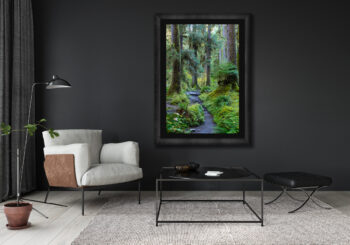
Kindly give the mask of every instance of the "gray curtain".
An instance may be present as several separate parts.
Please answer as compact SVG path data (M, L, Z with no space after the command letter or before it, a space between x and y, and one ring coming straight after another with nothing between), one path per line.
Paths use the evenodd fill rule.
M26 123L31 86L34 81L34 45L33 22L32 9L31 0L0 0L0 121L10 125L15 129L21 129ZM23 149L25 133L14 133L9 136L0 137L0 196L1 200L5 200L16 195L16 148ZM36 189L35 142L34 138L30 137L28 142L23 180L22 185L22 191L27 192ZM31 117L33 121L34 110L32 110Z

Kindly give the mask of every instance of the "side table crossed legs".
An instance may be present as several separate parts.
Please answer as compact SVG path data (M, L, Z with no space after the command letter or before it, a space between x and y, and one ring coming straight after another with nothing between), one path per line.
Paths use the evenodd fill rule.
M294 197L289 193L288 192L288 188L283 186L281 186L282 190L278 195L278 196L271 201L270 201L264 204L267 205L268 205L275 202L285 194L290 198L294 200L302 203L300 206L293 210L288 212L289 213L294 213L300 209L310 200L319 207L327 210L332 209L329 207L325 207L319 204L313 197L316 192L322 188L327 187L325 186L310 187L298 188L290 188L292 189L299 190L303 192L307 197L307 199L305 200L301 200ZM307 189L311 189L311 193L310 194L305 190Z

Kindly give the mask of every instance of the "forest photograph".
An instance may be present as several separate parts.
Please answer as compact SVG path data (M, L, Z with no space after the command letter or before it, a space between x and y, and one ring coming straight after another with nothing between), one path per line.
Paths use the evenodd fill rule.
M167 134L214 134L236 135L240 133L240 72L239 74L240 66L240 24L180 24L166 24L165 29L165 42L166 70L165 74L166 84L166 130Z

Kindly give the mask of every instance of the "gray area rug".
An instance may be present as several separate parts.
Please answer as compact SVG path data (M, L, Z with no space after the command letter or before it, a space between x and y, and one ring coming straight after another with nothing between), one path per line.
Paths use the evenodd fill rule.
M111 199L103 206L97 215L73 243L74 245L105 244L155 244L159 245L216 244L299 244L328 244L350 244L350 218L336 209L324 210L311 203L295 214L288 214L289 211L297 207L299 203L285 197L280 201L265 207L265 226L263 227L259 224L160 224L156 228L155 223L155 206L153 193L144 194L141 205L137 204L135 193L122 193ZM199 219L210 220L220 219L221 220L240 219L253 220L257 218L241 203L214 202L210 203L200 202L172 202L162 205L160 219L165 220ZM259 211L260 198L247 196L247 201ZM208 198L208 194L204 195L199 194L195 197L191 194L184 193L173 198ZM218 197L209 196L211 198L226 198L218 193ZM272 196L266 195L266 200L270 200ZM327 206L327 204L320 202L323 206ZM231 197L225 194L227 199Z

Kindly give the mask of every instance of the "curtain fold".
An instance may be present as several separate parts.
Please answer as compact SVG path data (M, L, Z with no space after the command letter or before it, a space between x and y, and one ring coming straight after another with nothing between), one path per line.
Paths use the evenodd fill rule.
M27 120L31 86L34 81L34 44L33 21L31 0L0 0L0 100L0 121L10 125L15 129L23 128ZM0 137L0 196L1 200L5 200L16 195L16 150L18 147L23 155L22 149L24 145L25 133L13 133L9 136ZM36 189L35 138L29 137L26 156L26 160L22 185L22 191L27 192ZM31 113L32 122L34 119L34 109Z

